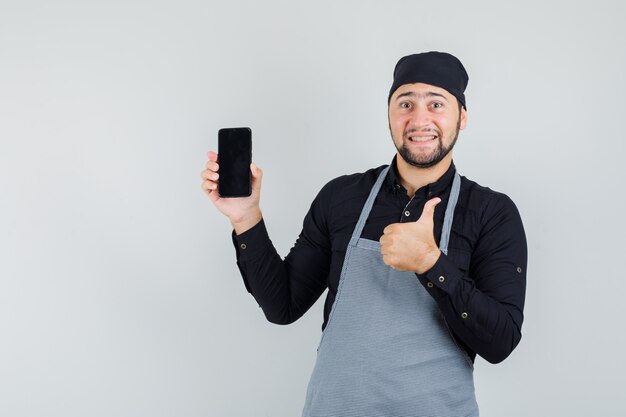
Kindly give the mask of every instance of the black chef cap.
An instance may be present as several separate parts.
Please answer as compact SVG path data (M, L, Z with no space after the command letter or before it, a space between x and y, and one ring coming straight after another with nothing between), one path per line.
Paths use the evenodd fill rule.
M467 110L464 93L467 86L469 77L461 62L451 54L442 52L431 51L428 52L410 55L402 57L397 63L394 70L394 78L388 99L388 105L392 95L397 88L404 84L417 83L424 83L443 88L456 97L463 106Z

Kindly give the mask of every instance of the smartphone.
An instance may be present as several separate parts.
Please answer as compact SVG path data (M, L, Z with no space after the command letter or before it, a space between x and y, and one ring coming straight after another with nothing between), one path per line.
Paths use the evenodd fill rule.
M251 175L250 166L252 159L252 152L251 129L248 127L238 127L236 128L223 128L218 131L218 161L219 166L218 191L220 197L246 197L251 195Z

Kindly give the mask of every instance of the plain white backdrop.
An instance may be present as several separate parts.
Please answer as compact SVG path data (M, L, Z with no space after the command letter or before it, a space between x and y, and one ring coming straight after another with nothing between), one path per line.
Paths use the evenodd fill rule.
M239 277L228 221L217 212L199 187L207 150L216 150L219 127L250 126L253 131L253 159L265 172L261 204L271 238L283 257L294 243L309 205L321 187L334 177L389 163L395 153L388 130L386 101L396 61L405 54L431 50L449 51L461 59L471 77L467 91L468 125L454 149L455 163L463 175L512 197L521 212L529 244L527 305L521 344L505 362L494 366L477 357L475 379L482 417L563 416L625 416L624 253L624 131L626 87L625 8L623 1L546 2L322 1L19 1L0 0L0 416L299 416L321 332L323 297L301 320L287 327L269 324Z

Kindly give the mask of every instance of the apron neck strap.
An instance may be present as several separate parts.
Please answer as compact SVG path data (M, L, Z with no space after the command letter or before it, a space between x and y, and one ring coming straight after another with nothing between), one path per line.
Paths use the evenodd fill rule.
M455 172L453 183L446 209L439 248L446 256L448 251L448 247L451 231L454 214L460 192L460 185L461 181L459 173Z
M362 210L360 216L353 232L351 241L355 241L359 239L372 207L373 207L374 201L389 170L390 166L387 166L382 170L373 186Z

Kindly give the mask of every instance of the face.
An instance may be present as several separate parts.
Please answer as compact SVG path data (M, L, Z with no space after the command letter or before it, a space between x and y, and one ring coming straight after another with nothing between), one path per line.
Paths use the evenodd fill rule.
M449 155L458 137L459 131L465 128L466 122L466 111L460 105L455 96L444 89L423 83L401 85L392 95L388 110L389 126L391 135L398 152L405 162L413 166L423 168L433 167Z

